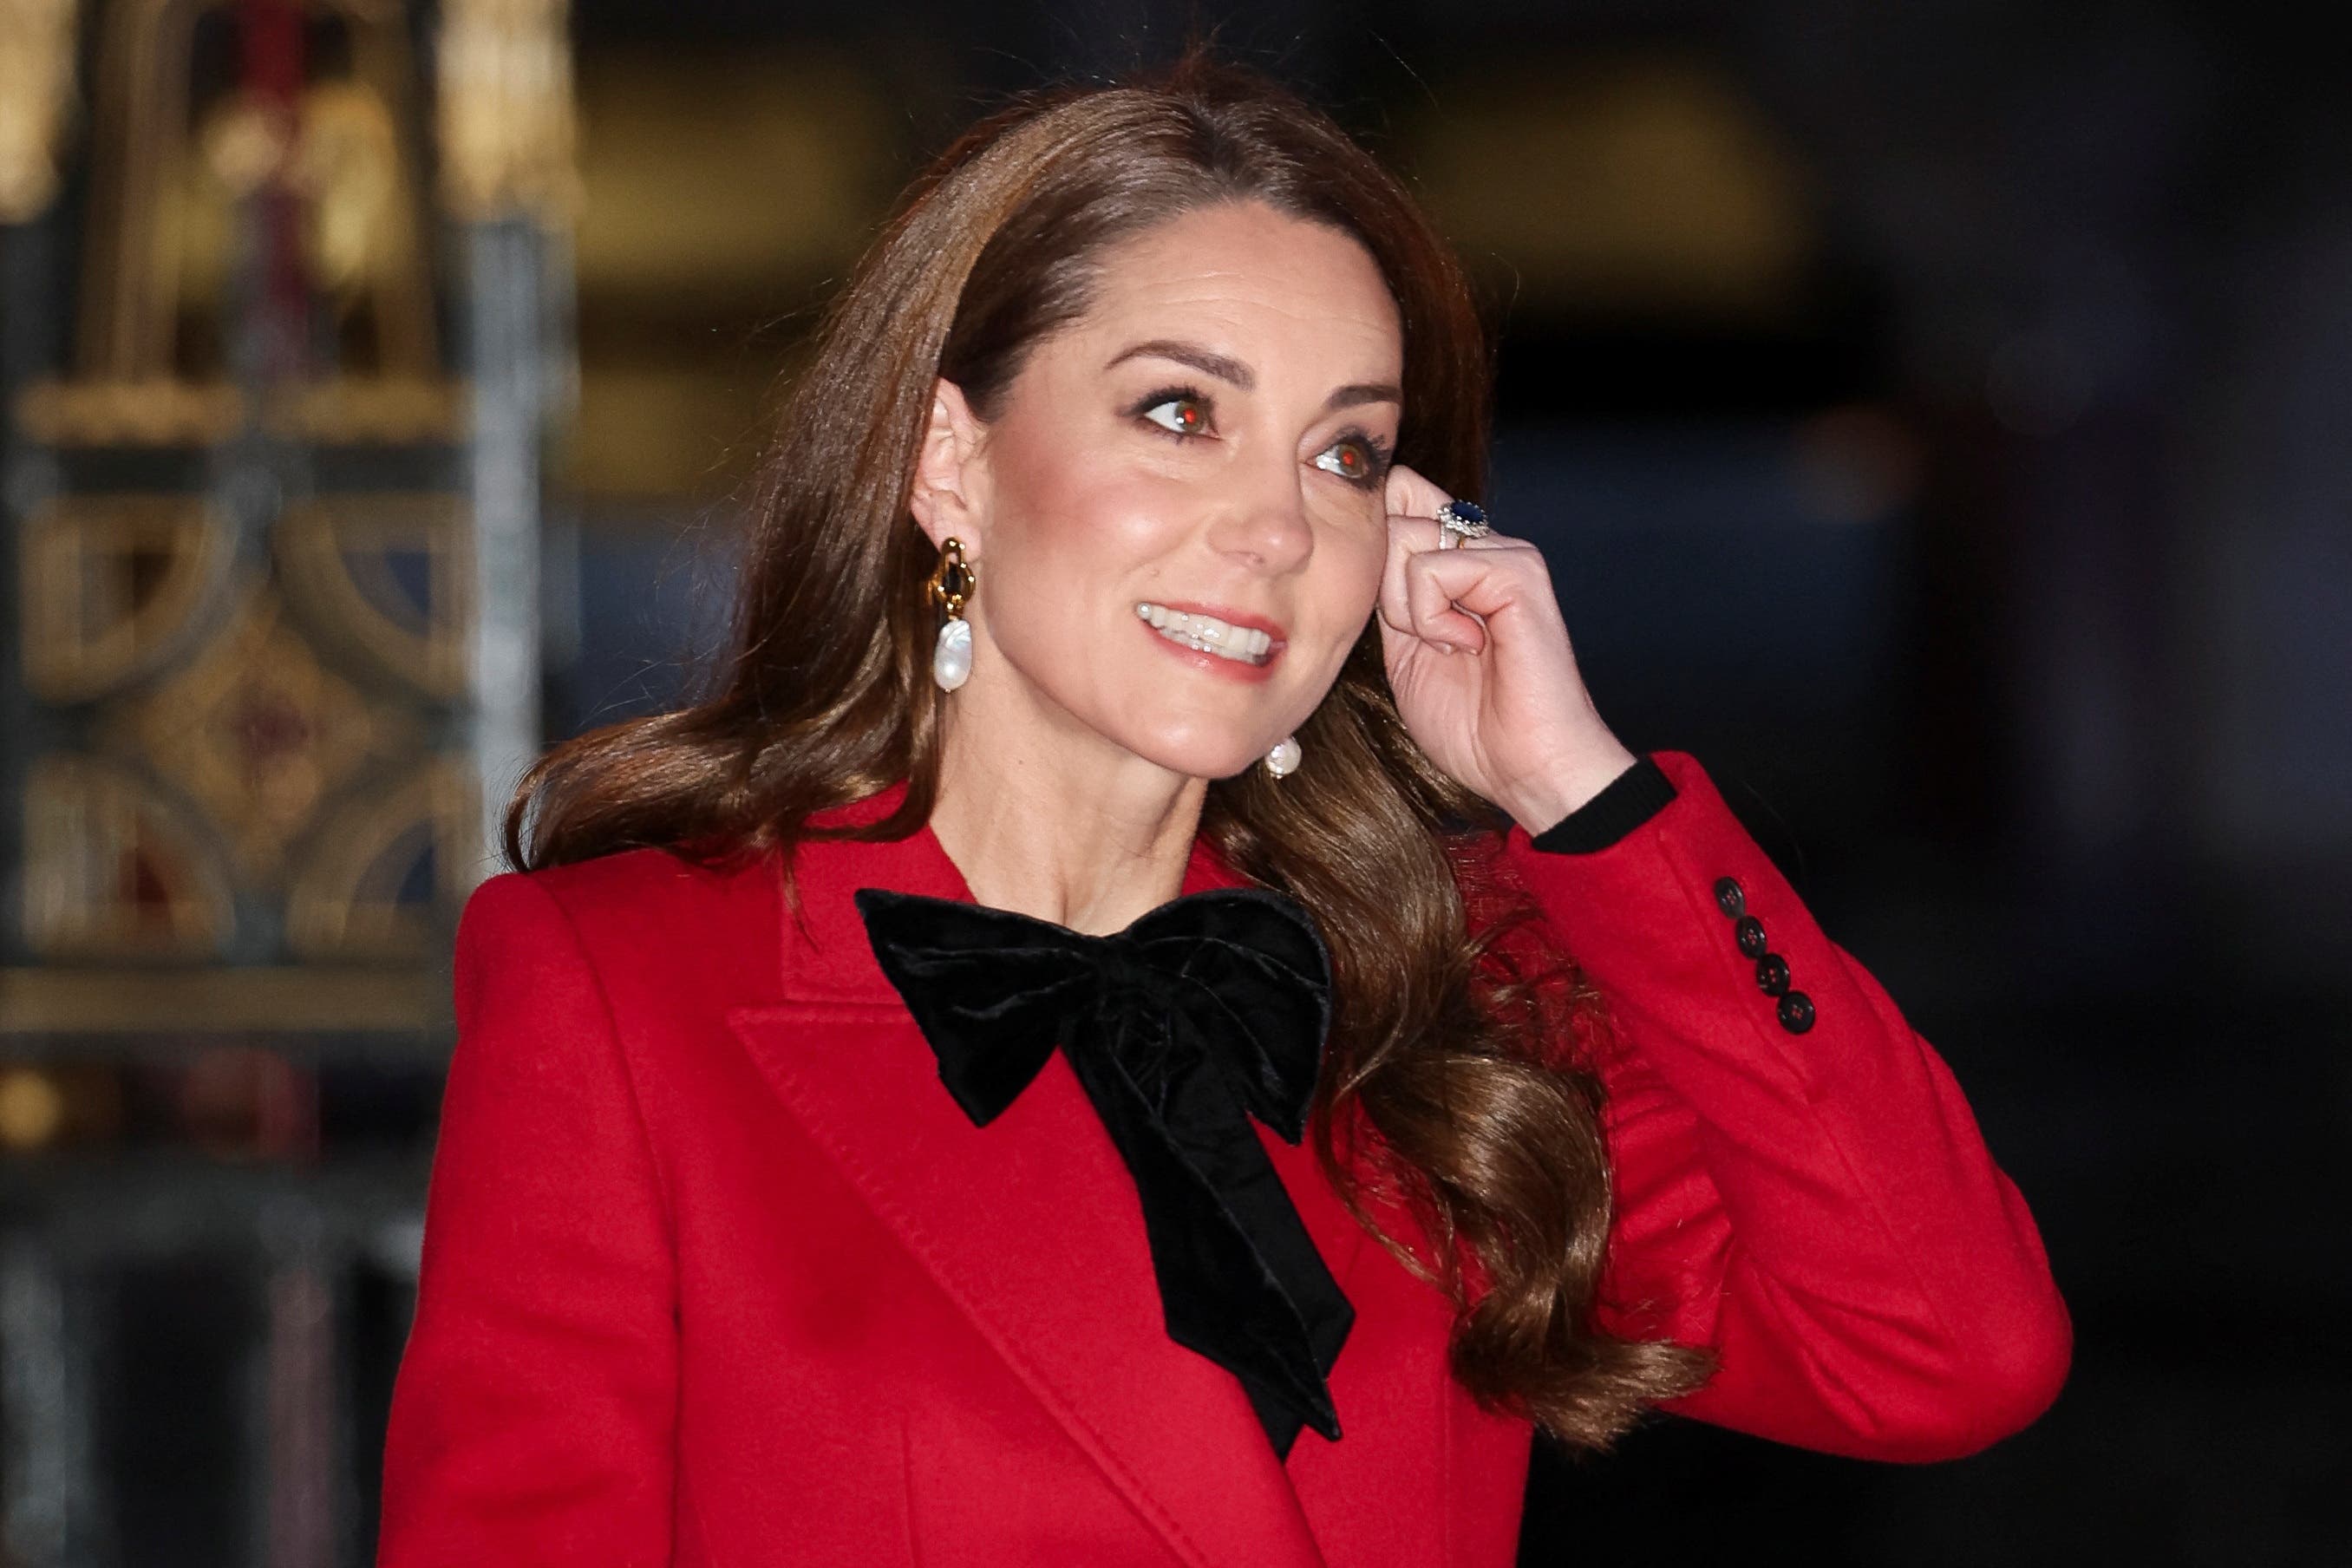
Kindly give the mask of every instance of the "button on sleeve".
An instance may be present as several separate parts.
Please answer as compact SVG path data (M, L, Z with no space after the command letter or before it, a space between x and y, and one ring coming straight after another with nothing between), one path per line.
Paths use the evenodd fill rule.
M1760 959L1767 952L1769 946L1765 930L1760 921L1752 916L1741 916L1735 927L1735 935L1740 952L1751 960Z

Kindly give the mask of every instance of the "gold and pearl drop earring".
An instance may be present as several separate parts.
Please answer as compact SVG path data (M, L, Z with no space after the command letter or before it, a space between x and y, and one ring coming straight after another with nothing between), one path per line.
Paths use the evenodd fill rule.
M972 642L970 624L961 615L967 599L976 589L976 571L966 563L960 540L950 537L942 542L939 563L926 583L929 600L946 612L947 619L940 628L932 659L933 680L943 690L953 691L965 683L971 672Z

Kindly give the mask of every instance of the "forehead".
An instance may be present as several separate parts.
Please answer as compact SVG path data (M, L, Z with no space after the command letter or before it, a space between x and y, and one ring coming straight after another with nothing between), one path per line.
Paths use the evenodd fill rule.
M1255 202L1220 205L1179 215L1104 253L1090 308L1076 331L1092 338L1140 335L1216 338L1214 346L1254 363L1270 351L1312 349L1318 357L1344 362L1346 374L1395 379L1403 355L1398 310L1376 263L1359 241L1328 226L1291 216Z

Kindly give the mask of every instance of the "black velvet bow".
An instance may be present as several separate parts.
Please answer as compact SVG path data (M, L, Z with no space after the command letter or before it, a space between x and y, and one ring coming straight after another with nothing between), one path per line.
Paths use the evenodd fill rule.
M1243 1384L1277 1453L1286 1458L1302 1424L1336 1442L1341 1434L1327 1381L1355 1313L1323 1262L1246 1116L1253 1114L1294 1145L1302 1137L1330 1015L1328 955L1308 916L1293 901L1261 889L1216 889L1177 898L1107 938L979 905L866 888L854 894L877 959L939 1058L941 1080L975 1125L986 1126L1035 1078L1057 1043L1136 1181L1170 1337L1232 1371Z

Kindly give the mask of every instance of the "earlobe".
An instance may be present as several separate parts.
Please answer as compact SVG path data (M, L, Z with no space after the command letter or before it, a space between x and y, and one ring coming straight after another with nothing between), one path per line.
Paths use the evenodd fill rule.
M979 515L980 477L977 460L983 426L971 412L961 388L942 377L936 384L929 417L917 461L909 505L918 522L935 544L952 535L972 546L984 531Z

